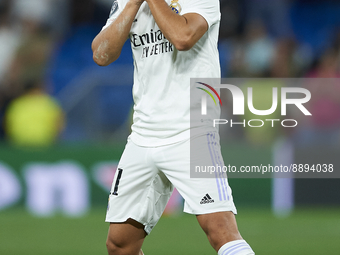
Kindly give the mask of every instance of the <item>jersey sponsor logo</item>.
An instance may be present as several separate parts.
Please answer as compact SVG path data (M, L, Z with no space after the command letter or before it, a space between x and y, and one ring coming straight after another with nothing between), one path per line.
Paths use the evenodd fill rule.
M109 18L111 18L117 11L119 9L118 4L118 0L114 0L113 3L110 13Z
M153 55L157 55L162 54L168 52L172 52L174 48L173 49L173 45L170 42L166 41L158 44L154 44L150 46L145 46L143 49L142 58L145 58Z
M170 7L172 10L173 11L178 14L180 14L181 10L181 5L177 2L180 0L172 0L170 6Z
M139 35L140 34L132 34L130 38L130 39L132 46L136 48L143 47L142 54L142 58L145 58L153 55L157 55L165 53L174 51L174 47L173 46L164 36L160 30L155 31L151 28L150 32Z
M200 203L201 204L215 203L214 202L214 201L210 196L209 194L206 194L202 199Z
M158 43L156 42L164 41L164 39L166 39L160 30L155 31L152 29L151 28L150 32L145 33L141 35L136 34L132 34L130 40L134 47L138 47L153 43Z

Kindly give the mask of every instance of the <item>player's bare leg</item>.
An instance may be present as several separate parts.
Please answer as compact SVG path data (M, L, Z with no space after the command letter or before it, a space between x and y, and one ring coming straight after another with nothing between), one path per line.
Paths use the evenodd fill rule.
M229 250L233 250L234 254L254 254L250 247L243 239L238 230L236 221L235 216L232 212L219 212L215 213L201 215L197 215L198 222L206 234L210 243L215 250L221 254L230 254L226 251L229 249L228 244L232 244ZM235 253L237 249L240 249L240 253ZM223 250L221 253L221 248Z
M144 230L144 226L132 219L128 219L125 223L111 223L109 229L106 245L107 245L108 255L143 255L141 248L144 240L146 236L146 232Z
M200 225L206 234L210 243L217 252L221 246L222 247L225 243L236 240L243 240L238 230L236 221L235 216L232 212L218 212L216 213L198 215L197 218Z

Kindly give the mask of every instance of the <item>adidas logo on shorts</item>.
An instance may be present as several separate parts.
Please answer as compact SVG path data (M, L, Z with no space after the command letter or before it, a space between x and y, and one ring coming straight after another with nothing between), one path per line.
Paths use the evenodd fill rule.
M214 200L208 195L210 194L206 194L201 201L200 204L203 204L214 203Z

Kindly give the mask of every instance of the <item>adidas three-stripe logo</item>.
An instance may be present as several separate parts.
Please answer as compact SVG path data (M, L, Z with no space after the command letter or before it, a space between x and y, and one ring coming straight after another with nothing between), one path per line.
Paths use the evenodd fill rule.
M214 203L214 201L210 196L209 194L206 194L201 201L200 204Z

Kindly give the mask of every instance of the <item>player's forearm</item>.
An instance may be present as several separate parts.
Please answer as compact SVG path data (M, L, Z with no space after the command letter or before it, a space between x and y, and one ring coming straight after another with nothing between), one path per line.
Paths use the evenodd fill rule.
M171 10L167 3L163 0L145 0L148 4L154 18L157 24L164 35L178 50L189 50L197 41L201 37L197 35L197 29L189 23L186 17L181 15L177 14Z
M100 32L95 38L92 43L93 58L96 63L101 66L106 66L117 60L121 52L123 46L128 37L131 26L136 15L143 1L129 1L122 12L112 24L108 27Z

